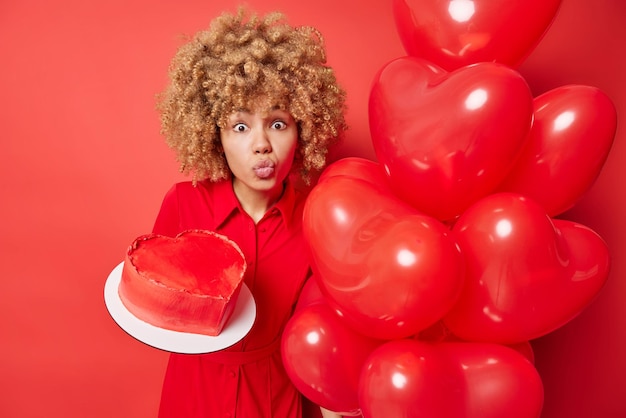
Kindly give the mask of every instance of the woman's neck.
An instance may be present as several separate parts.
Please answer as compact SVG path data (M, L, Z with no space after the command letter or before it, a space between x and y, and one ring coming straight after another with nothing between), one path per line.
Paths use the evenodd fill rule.
M235 180L233 183L233 190L243 209L253 220L255 224L259 222L265 214L283 195L285 187L284 183L275 189L267 190L254 190L246 187L241 183Z

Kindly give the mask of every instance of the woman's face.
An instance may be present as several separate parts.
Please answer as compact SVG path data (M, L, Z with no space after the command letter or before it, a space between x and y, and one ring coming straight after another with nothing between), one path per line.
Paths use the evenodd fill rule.
M266 112L261 112L257 110L244 110L233 113L228 117L226 127L221 130L221 142L228 165L233 174L235 187L239 190L248 193L273 195L282 193L284 181L289 174L292 166L298 142L298 131L295 121L289 113L280 109L272 109Z

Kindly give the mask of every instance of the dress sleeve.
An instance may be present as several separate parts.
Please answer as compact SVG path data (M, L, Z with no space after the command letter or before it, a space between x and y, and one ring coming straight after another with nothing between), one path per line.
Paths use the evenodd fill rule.
M174 237L180 232L180 222L178 198L177 187L175 184L166 194L162 202L161 207L153 227L153 233Z

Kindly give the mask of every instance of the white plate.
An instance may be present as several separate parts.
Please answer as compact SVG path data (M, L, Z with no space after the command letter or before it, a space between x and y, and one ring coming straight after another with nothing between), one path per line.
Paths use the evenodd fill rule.
M106 281L104 288L104 294L105 304L113 320L127 333L138 340L146 344L159 349L171 352L190 354L208 353L218 351L233 345L242 339L252 327L256 314L256 305L252 295L247 286L243 283L233 314L221 332L218 336L210 336L192 333L187 333L169 330L154 326L135 317L124 305L119 297L118 291L123 265L123 261L113 269Z

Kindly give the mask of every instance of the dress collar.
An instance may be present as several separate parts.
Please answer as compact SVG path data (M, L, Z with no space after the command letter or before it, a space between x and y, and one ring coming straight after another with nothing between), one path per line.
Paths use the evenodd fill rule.
M216 224L219 228L231 215L236 209L241 213L245 213L234 192L231 180L225 180L215 183L215 188L216 194L219 198L214 203L214 211ZM284 193L281 197L266 214L276 211L280 213L284 222L288 229L292 226L296 202L296 192L291 182L286 181Z

